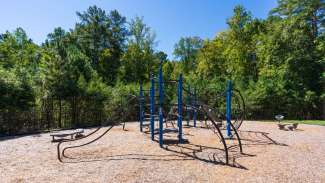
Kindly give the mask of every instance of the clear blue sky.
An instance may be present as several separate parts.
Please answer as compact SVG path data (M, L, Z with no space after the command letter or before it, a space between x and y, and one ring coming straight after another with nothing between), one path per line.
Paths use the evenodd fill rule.
M116 9L129 20L137 15L144 17L145 23L149 25L156 33L158 42L157 49L166 52L171 59L174 45L181 37L188 36L198 36L202 38L213 38L217 32L227 29L226 21L232 14L232 10L235 5L240 4L253 13L253 16L259 18L265 18L270 10L276 6L276 0L27 0L6 0L0 2L0 34L7 30L11 31L18 27L22 27L33 41L39 44L45 40L47 34L53 31L54 28L60 26L66 29L73 28L75 24L78 20L75 11L85 11L90 5L96 5L107 11Z

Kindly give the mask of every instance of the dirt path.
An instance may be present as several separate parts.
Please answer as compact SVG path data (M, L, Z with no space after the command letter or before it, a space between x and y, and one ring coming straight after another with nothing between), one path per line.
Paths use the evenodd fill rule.
M221 143L216 135L210 130L199 128L184 128L185 138L189 140L189 144L179 144L171 143L160 149L157 142L150 141L149 134L139 133L137 123L127 123L127 131L123 131L121 126L116 127L99 141L85 147L68 150L66 154L70 158L64 158L62 164L57 160L55 143L50 143L51 137L47 134L33 135L10 139L0 139L0 182L187 182L228 182L232 181L243 182L325 182L325 127L308 125L299 125L297 131L282 131L278 130L275 123L245 122L240 133L245 154L240 154L236 141L226 140L230 147L230 166L224 165L225 159ZM167 139L175 139L176 134L171 132L165 135ZM106 130L102 129L99 133Z

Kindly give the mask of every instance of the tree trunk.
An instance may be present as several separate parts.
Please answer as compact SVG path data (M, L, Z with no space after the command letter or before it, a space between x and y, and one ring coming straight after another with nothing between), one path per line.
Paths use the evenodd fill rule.
M61 122L62 114L62 101L60 97L59 102L59 120L58 118L59 125L58 123L59 128L62 128L62 120Z

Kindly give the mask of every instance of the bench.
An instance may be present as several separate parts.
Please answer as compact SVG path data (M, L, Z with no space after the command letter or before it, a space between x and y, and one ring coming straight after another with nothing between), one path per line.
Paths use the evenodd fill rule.
M49 135L52 137L52 142L58 142L64 140L64 137L70 136L70 139L77 138L81 138L79 137L83 136L84 130L82 129L78 129L70 132L58 133L53 133ZM56 139L56 137L58 138L60 139Z
M284 124L278 123L278 126L280 130L286 130L285 128L286 126L288 131L289 129L291 131L296 129L298 125L298 123L288 124Z

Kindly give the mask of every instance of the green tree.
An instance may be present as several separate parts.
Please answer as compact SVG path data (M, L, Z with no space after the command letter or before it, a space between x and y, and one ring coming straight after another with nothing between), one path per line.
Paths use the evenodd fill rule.
M278 7L274 8L270 13L271 13L271 15L281 16L281 17L286 19L287 18L293 19L296 21L302 22L306 23L309 28L309 35L311 35L313 39L317 39L316 38L319 34L320 33L324 31L325 21L325 2L322 0L298 0L300 1L294 0L278 0Z
M40 54L39 47L35 44L28 37L25 31L21 28L17 28L13 33L8 32L0 35L0 66L2 69L2 74L4 75L8 72L13 73L4 77L8 83L13 83L18 82L18 86L20 85L26 88L26 93L22 93L21 95L31 96L34 97L37 81L37 76L39 72L39 66ZM12 81L10 81L11 77L12 75ZM32 100L30 98L29 102Z
M163 58L161 54L155 52L154 48L156 43L155 40L155 35L151 28L144 23L143 18L137 17L135 19L131 20L129 29L130 31L130 36L128 40L128 45L125 53L122 59L122 66L121 70L120 75L121 80L128 82L136 82L145 81L149 79L150 72L154 72L157 70L159 63Z
M257 61L255 49L258 40L254 38L259 34L259 21L255 20L251 17L251 13L241 6L236 6L234 9L234 15L228 19L229 30L224 34L229 34L225 36L223 42L226 46L224 54L226 58L227 72L230 78L234 80L239 86L239 87L244 88L249 80L257 80Z
M91 64L94 69L98 71L99 75L109 84L114 84L117 78L116 77L118 70L120 66L120 59L123 53L125 47L125 43L128 33L126 26L126 18L122 16L115 10L112 11L108 14L103 10L95 6L90 6L88 10L82 13L76 12L81 22L77 23L74 33L77 43L83 51L91 60Z
M196 59L198 52L202 47L203 43L203 41L201 38L197 37L184 37L179 40L177 44L175 44L173 53L177 59L178 58L182 62L183 70L185 73L189 73L192 69L197 67L197 63Z

